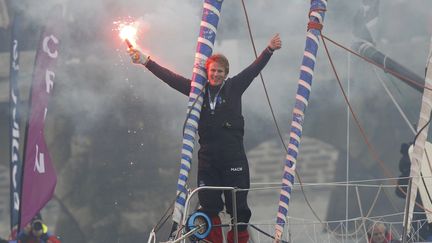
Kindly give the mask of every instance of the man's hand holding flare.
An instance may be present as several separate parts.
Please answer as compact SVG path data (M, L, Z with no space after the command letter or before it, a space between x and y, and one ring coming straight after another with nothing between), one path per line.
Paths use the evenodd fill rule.
M138 64L146 65L150 58L150 56L144 53L143 53L136 49L132 47L130 47L129 49L128 47L128 52L131 58L133 63Z

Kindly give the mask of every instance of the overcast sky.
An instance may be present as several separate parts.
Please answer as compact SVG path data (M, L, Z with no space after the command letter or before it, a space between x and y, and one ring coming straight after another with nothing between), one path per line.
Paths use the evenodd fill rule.
M163 86L141 67L130 64L124 43L120 41L114 28L113 21L129 18L139 20L143 27L138 40L139 46L148 52L154 60L187 77L191 77L193 60L202 8L202 2L197 0L167 1L138 1L134 0L122 1L100 0L81 2L61 0L52 0L42 4L38 1L27 1L26 5L15 4L17 8L22 8L33 22L43 22L48 14L52 5L59 2L64 4L66 21L72 28L65 28L63 40L67 63L90 62L94 65L100 64L102 70L109 69L112 73L105 75L113 80L107 80L113 87L113 92L124 90L127 85L138 85L144 89L140 92L148 100L157 100L159 96L165 97L164 102L171 103L184 102L178 106L183 107L187 99ZM275 54L263 73L270 94L277 109L286 109L293 101L302 54L304 48L305 32L310 1L306 0L285 1L281 0L251 0L245 2L258 53L266 46L270 37L275 33L280 33L283 43L283 48ZM382 0L380 10L383 22L392 22L381 29L384 44L381 44L390 56L405 57L401 62L418 71L423 70L428 44L423 38L431 33L424 34L412 50L397 48L393 49L389 43L414 39L419 32L426 30L424 26L431 23L419 22L431 19L425 18L427 6L432 4L430 1L422 0L407 1L399 0ZM217 42L214 52L223 52L231 62L231 76L240 71L253 60L254 56L248 33L241 1L224 1L222 8L222 17L219 24ZM351 1L335 0L328 4L324 30L326 35L348 46L352 43L352 17L362 5L362 0ZM245 102L261 108L267 107L261 83L258 78L247 92L244 98ZM320 72L316 75L313 89L320 86L319 80L333 78L321 45L317 67ZM345 78L347 66L347 53L331 46L341 74ZM156 96L151 86L161 87ZM93 35L96 38L88 41L85 39ZM419 20L414 27L412 19ZM394 16L389 13L397 12L399 16ZM88 80L88 82L96 82L99 80ZM409 58L416 58L416 60L405 60ZM75 46L69 46L73 41Z

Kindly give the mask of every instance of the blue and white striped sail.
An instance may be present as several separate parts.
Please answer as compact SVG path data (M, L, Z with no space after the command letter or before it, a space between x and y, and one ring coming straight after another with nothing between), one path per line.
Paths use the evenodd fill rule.
M205 66L207 58L212 54L217 31L217 28L220 17L220 13L223 0L204 0L202 18L201 22L193 69L191 88L189 98L187 115L183 137L181 156L181 163L179 176L177 186L177 196L173 216L173 221L179 224L182 219L186 200L187 192L186 185L191 167L193 151L195 142L203 99L203 90L207 80Z
M320 29L310 28L307 33L306 44L300 72L300 77L298 81L298 85L295 104L293 111L288 149L285 162L283 178L282 179L282 188L280 193L280 197L275 230L275 241L278 242L282 239L283 229L286 223L286 219L288 214L288 208L295 176L296 163L302 134L304 115L306 109L308 105L308 101L310 95L316 60L316 56L319 44ZM309 18L311 23L322 25L324 18L327 5L327 0L312 0L311 3Z

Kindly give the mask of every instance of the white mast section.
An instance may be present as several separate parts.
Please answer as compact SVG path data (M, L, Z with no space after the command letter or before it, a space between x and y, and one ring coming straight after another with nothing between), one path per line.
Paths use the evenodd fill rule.
M427 138L429 126L428 122L430 121L432 106L432 92L429 87L432 87L432 58L429 54L427 62L427 69L421 107L419 120L417 128L417 133L419 133L415 142L412 155L410 156L411 160L411 164L410 177L412 181L411 186L410 195L407 196L407 202L409 206L408 215L404 217L408 217L407 223L406 227L409 234L410 228L409 226L413 217L413 212L416 201L417 191L421 188L422 178L421 176L422 166L429 170L432 165L429 161L425 165L422 161L425 156L425 146ZM424 198L427 194L423 187L419 194ZM432 219L432 215L427 212L427 218L430 223ZM432 52L432 43L431 41L430 53ZM424 203L425 208L428 208L426 203ZM424 201L429 203L429 199Z

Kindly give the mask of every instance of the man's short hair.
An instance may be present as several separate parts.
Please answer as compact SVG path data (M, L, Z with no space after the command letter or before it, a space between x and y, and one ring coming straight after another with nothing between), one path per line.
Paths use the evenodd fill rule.
M225 68L225 74L227 75L229 72L229 63L227 57L222 54L214 54L208 58L205 65L205 68L208 70L209 65L214 62L218 63L219 64L223 67Z

